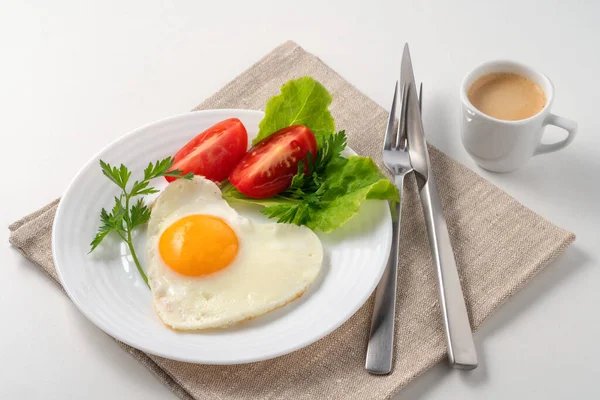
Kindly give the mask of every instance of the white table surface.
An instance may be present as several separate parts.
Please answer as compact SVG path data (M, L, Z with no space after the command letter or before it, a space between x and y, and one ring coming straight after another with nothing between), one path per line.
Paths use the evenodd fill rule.
M430 142L479 173L546 218L578 235L577 240L563 255L489 319L476 335L481 365L471 373L457 372L441 364L403 389L398 399L526 399L599 398L600 282L600 126L598 122L600 55L600 2L530 1L348 1L254 2L179 1L177 5L150 1L11 1L0 4L0 72L1 158L5 167L1 220L3 227L59 196L82 164L110 141L141 125L191 109L283 41L292 39L319 57L372 99L388 109L393 82L398 75L402 43L409 41L417 79L424 81L424 122ZM0 349L0 398L56 399L71 398L171 399L175 396L101 331L91 324L39 269L23 259L8 243L8 229L1 229L2 271ZM578 121L581 129L573 144L561 152L533 159L523 170L507 175L489 174L477 168L460 144L458 128L458 87L464 74L479 62L496 58L512 58L539 68L553 80L556 89L555 112ZM560 137L558 130L548 132L548 141Z

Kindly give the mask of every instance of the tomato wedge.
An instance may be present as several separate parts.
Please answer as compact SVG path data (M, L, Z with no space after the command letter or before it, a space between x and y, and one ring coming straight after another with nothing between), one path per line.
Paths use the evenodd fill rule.
M246 129L240 120L236 118L231 118L220 122L196 136L174 155L174 163L170 170L180 169L185 173L191 172L197 175L201 175L212 181L219 182L225 180L236 165L242 158L246 152L248 144L248 139ZM176 179L172 177L164 177L170 182Z
M263 198L273 196L287 189L290 185L293 177L297 173L299 161L305 160L308 152L315 156L317 148L315 136L306 126L294 125L280 130L261 141L249 150L229 175L229 180L240 192L249 197L256 198Z

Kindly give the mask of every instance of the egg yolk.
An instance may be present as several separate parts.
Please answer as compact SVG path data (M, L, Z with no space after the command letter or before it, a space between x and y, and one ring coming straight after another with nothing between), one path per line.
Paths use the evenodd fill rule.
M207 215L190 215L180 219L168 227L162 234L159 240L159 251L163 260L172 270L187 276L200 276L210 274L228 266L236 256L238 249L238 238L229 225L219 218Z

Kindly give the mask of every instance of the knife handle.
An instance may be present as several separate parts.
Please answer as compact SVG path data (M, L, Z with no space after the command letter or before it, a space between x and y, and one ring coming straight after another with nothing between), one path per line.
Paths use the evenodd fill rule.
M448 348L448 359L451 366L460 369L473 369L477 367L477 357L471 328L452 247L437 188L431 175L420 191L422 205L428 230L429 239L433 260L437 274L440 302Z

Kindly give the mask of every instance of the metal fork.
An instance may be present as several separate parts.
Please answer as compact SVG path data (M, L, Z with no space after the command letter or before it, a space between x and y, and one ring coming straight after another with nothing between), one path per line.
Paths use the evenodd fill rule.
M386 167L394 176L394 182L400 193L400 201L395 204L392 213L392 244L387 265L376 292L365 365L366 370L373 374L389 374L392 368L394 333L395 310L397 287L397 270L400 226L403 197L403 185L405 176L413 170L409 156L405 122L402 118L396 125L396 111L399 85L397 80L395 87L393 100L387 126L383 149L383 161ZM402 88L402 110L407 106L405 88ZM422 103L422 83L419 89L419 108ZM407 115L403 111L400 116Z

